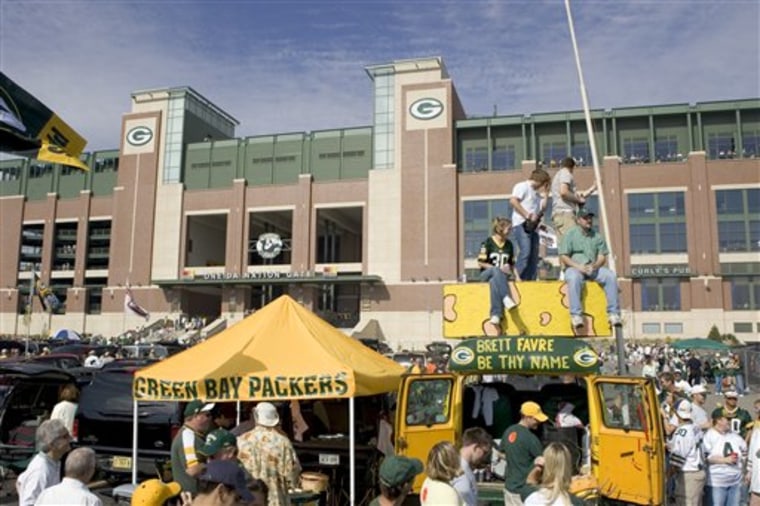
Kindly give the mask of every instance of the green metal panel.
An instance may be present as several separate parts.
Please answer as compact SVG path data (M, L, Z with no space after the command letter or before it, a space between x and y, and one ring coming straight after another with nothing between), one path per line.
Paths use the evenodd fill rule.
M25 166L28 163L23 159L8 160L0 161L0 196L7 196L20 195L22 192L22 181L25 174Z
M249 186L271 184L274 180L273 174L274 156L274 136L264 136L262 137L254 137L246 139L246 145L245 166L244 176Z
M274 147L274 153L273 182L276 184L291 184L297 182L299 176L302 172L303 149L304 134L298 133L296 134L289 134L277 135Z
M108 171L104 172L93 172L91 176L91 190L93 196L104 196L113 194L113 189L117 182L118 173L115 171Z
M86 189L87 181L87 173L78 169L74 169L70 171L64 171L62 167L57 170L61 170L58 182L58 191L59 197L63 199L74 198L78 198L81 191L82 190Z
M695 107L698 111L702 112L725 111L729 111L737 109L755 109L760 108L760 98L753 98L751 99L702 102L697 103Z
M238 139L231 139L233 140L217 141L212 143L209 188L220 188L231 187L237 171L238 156Z
M347 129L343 133L341 179L353 179L357 178L362 179L367 178L372 164L372 128L362 128L360 129Z
M506 149L514 153L514 164L506 170L519 170L521 167L521 163L525 156L525 146L523 132L523 123L520 124L508 125L497 127L491 127L491 133L492 143L494 151Z
M29 178L26 190L26 195L29 200L43 200L47 197L47 193L54 191L55 168L53 164L39 162L35 161L30 164L29 169Z
M310 164L314 180L319 181L336 180L340 178L342 153L341 152L341 131L313 132L311 139L311 147Z
M212 148L212 144L208 142L204 143L188 144L185 151L183 172L185 185L187 189L204 189L209 188L210 180L210 164Z

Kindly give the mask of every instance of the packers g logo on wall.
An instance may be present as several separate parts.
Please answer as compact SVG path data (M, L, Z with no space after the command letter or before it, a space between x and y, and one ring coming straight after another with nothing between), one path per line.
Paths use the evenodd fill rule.
M152 140L153 136L153 131L149 127L145 126L138 126L131 129L126 135L126 139L129 144L133 146L142 146L148 143Z
M595 366L598 361L598 357L596 353L592 350L588 348L578 349L574 354L573 357L574 362L580 366L585 368L589 368Z
M442 102L434 98L423 98L413 102L409 108L410 114L415 118L421 120L430 120L439 116L444 111L444 106Z
M475 358L475 354L473 350L465 347L458 347L452 352L451 359L455 364L461 365L467 365L473 362Z

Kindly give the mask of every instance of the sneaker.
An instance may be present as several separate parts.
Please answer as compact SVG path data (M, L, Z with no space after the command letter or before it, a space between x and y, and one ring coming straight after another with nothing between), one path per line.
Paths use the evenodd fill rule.
M577 328L584 327L585 325L583 317L579 315L571 315L571 320L573 328Z
M501 322L501 318L497 315L494 315L490 317L489 321L491 324L499 326Z
M620 315L616 314L610 314L608 317L609 324L614 327L622 326L622 321Z
M517 306L517 305L513 299L508 295L503 298L503 302L504 308L508 311Z

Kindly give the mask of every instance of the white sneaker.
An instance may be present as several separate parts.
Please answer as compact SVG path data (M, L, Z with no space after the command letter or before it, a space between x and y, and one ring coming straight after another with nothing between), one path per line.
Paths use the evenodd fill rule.
M499 316L495 315L494 315L490 317L489 322L492 324L499 326L501 322L501 318Z
M576 328L580 328L585 326L585 323L583 317L579 315L571 315L571 322L573 327Z
M611 314L608 316L608 320L611 326L615 327L620 326L622 326L622 321L620 315L616 314Z
M503 302L504 308L508 311L517 306L517 303L508 295L503 298Z

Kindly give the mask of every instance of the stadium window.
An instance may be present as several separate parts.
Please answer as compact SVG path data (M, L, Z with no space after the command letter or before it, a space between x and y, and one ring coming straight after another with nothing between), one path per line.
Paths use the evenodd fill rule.
M492 171L501 171L514 170L516 161L515 148L512 144L505 146L495 146L492 153Z
M464 171L484 171L488 170L488 148L484 146L480 147L471 147L465 149L464 158Z
M719 251L724 252L751 252L760 251L760 188L747 188L745 189L719 190L715 192L717 216Z
M664 333L668 335L677 334L683 334L683 323L664 323Z
M753 276L748 276L740 277L739 276L731 278L732 310L755 310L760 309L760 278Z
M686 160L679 150L677 136L673 135L660 137L655 140L655 160L658 162L680 162Z
M753 326L751 322L734 322L734 333L752 333L753 331Z
M623 152L623 164L634 164L647 163L650 161L649 150L649 144L646 137L637 137L633 138L624 138L622 142Z
M683 192L661 192L659 193L632 193L627 195L630 221L629 231L631 248L630 254L647 254L680 253L687 252L686 222L684 198Z
M465 201L463 204L464 208L465 259L476 259L480 249L480 245L485 239L491 235L491 221L498 216L511 217L512 211L507 199L502 199Z
M642 326L642 333L647 334L659 334L661 331L661 327L660 323L643 323Z
M742 139L742 158L755 158L760 156L760 130L756 130L751 132L744 132Z
M654 312L657 311L679 311L683 308L681 307L680 280L677 278L649 278L641 280L641 305L642 311Z
M589 165L593 162L592 157L590 146L588 142L581 142L573 145L571 149L571 156L576 160L576 165L581 166Z
M708 133L707 145L708 147L708 159L731 159L735 157L736 153L735 140L733 134L729 132Z
M542 159L543 167L559 167L560 163L567 155L567 150L565 142L549 142L542 145Z

